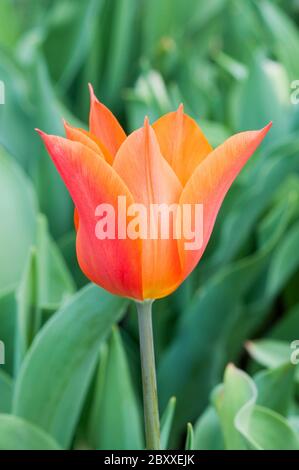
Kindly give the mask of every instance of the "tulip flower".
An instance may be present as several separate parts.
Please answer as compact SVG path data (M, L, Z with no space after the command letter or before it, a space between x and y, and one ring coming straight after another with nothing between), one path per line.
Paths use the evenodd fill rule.
M112 293L134 299L138 302L147 444L149 448L159 448L158 412L156 394L150 313L151 300L163 297L174 291L195 268L203 254L210 238L222 202L229 188L244 165L260 144L269 130L271 123L261 130L247 131L232 136L214 150L195 121L185 113L181 104L178 109L163 116L151 125L146 118L143 126L128 136L110 110L97 100L91 87L91 100L88 131L65 124L66 138L46 134L40 131L46 147L72 198L75 206L75 223L77 230L76 248L79 265L89 279ZM191 250L185 250L186 237L154 238L130 238L126 236L100 239L95 236L96 208L103 203L112 207L116 216L116 229L129 225L129 215L120 219L119 196L125 197L127 207L136 203L143 206L148 213L152 204L174 204L178 207L201 204L203 208L202 241L201 246Z

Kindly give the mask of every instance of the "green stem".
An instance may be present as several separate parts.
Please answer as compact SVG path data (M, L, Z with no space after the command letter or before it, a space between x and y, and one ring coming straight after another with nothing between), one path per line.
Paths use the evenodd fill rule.
M145 302L137 302L140 346L143 392L144 415L145 425L146 448L150 450L160 450L160 429L158 405L157 393L156 376L154 350L152 324L152 300L146 300Z

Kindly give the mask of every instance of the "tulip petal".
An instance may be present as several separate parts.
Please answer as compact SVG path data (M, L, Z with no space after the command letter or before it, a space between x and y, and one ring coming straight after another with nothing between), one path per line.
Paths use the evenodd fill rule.
M132 196L123 182L108 163L89 148L79 142L75 142L56 136L47 135L39 131L50 155L69 191L79 214L79 225L77 235L77 253L78 261L82 270L89 279L111 292L116 294L134 298L142 299L141 271L141 249L139 240L117 239L118 227L118 195L124 196L128 204L133 204ZM116 238L99 240L96 235L95 230L98 219L95 214L95 209L101 204L109 204L114 208L116 217L115 224Z
M145 205L147 213L147 238L142 240L142 274L143 294L144 298L156 298L165 296L177 287L180 281L181 269L176 240L172 236L172 221L170 217L170 239L162 239L159 231L156 240L150 236L150 208L152 204L173 204L178 203L182 187L177 177L165 159L162 157L154 131L149 125L146 118L144 127L132 133L121 146L114 160L113 167L128 187L136 203ZM161 223L156 226L161 230Z
M186 239L182 237L178 242L180 255L184 278L193 270L201 257L205 249L210 238L217 215L223 200L229 188L240 171L250 157L262 141L273 123L269 123L266 127L259 131L249 131L240 133L231 137L213 151L196 169L184 188L180 200L181 208L183 204L190 204L194 207L195 204L202 204L203 210L202 245L199 249L193 250L186 250L185 246Z
M103 158L110 164L112 164L113 159L111 154L99 140L97 137L90 132L83 129L74 127L69 125L68 123L64 122L64 125L67 138L73 141L81 142L81 143L100 155Z
M89 84L90 92L90 113L89 120L90 132L95 135L106 148L111 155L113 160L120 146L126 138L126 134L118 121L109 109L96 98L92 86Z
M79 223L79 216L78 211L75 207L74 209L74 213L73 218L74 225L76 232L78 231Z
M212 148L199 127L193 119L184 113L183 109L183 105L180 105L177 111L169 113L160 118L153 124L153 128L156 134L162 154L167 160L184 186L192 174L194 170L199 164L212 150Z

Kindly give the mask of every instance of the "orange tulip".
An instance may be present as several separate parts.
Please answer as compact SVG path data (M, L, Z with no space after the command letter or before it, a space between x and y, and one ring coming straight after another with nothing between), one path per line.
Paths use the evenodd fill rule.
M140 300L163 297L174 291L197 265L209 241L218 211L229 188L244 165L259 145L269 130L271 123L261 130L243 132L235 135L213 150L196 122L184 113L182 104L178 109L163 116L151 126L146 119L143 127L127 136L116 118L103 104L98 101L90 86L91 100L89 123L89 131L72 127L65 123L66 138L46 134L39 131L50 155L70 193L75 205L75 224L77 228L77 238L76 245L78 261L82 270L89 279L112 293ZM128 205L135 203L143 204L147 209L153 204L203 205L203 242L200 248L189 250L184 249L185 237L164 239L116 237L99 240L95 235L95 208L102 203L110 204L114 208L118 225L118 196L125 196ZM128 217L124 223L130 223Z

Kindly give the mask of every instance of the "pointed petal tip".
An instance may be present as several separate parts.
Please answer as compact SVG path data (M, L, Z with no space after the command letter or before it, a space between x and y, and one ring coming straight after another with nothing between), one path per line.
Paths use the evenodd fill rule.
M181 114L184 114L184 107L183 103L180 103L178 107L177 112Z
M259 132L261 137L262 137L263 140L271 128L273 123L272 122L271 120L268 124L261 129L260 130Z
M144 128L147 129L148 129L150 125L148 116L146 115L144 119Z
M94 90L92 85L89 81L88 85L89 91L91 96L94 95Z
M265 131L268 132L272 126L273 125L273 121L270 121L264 128Z
M65 129L71 127L69 123L63 118L62 117L62 121L64 128Z
M98 102L98 100L95 94L94 89L91 83L89 81L88 85L90 97L91 104L93 102Z
M45 135L47 134L38 128L33 129L43 138L45 136L47 136Z

